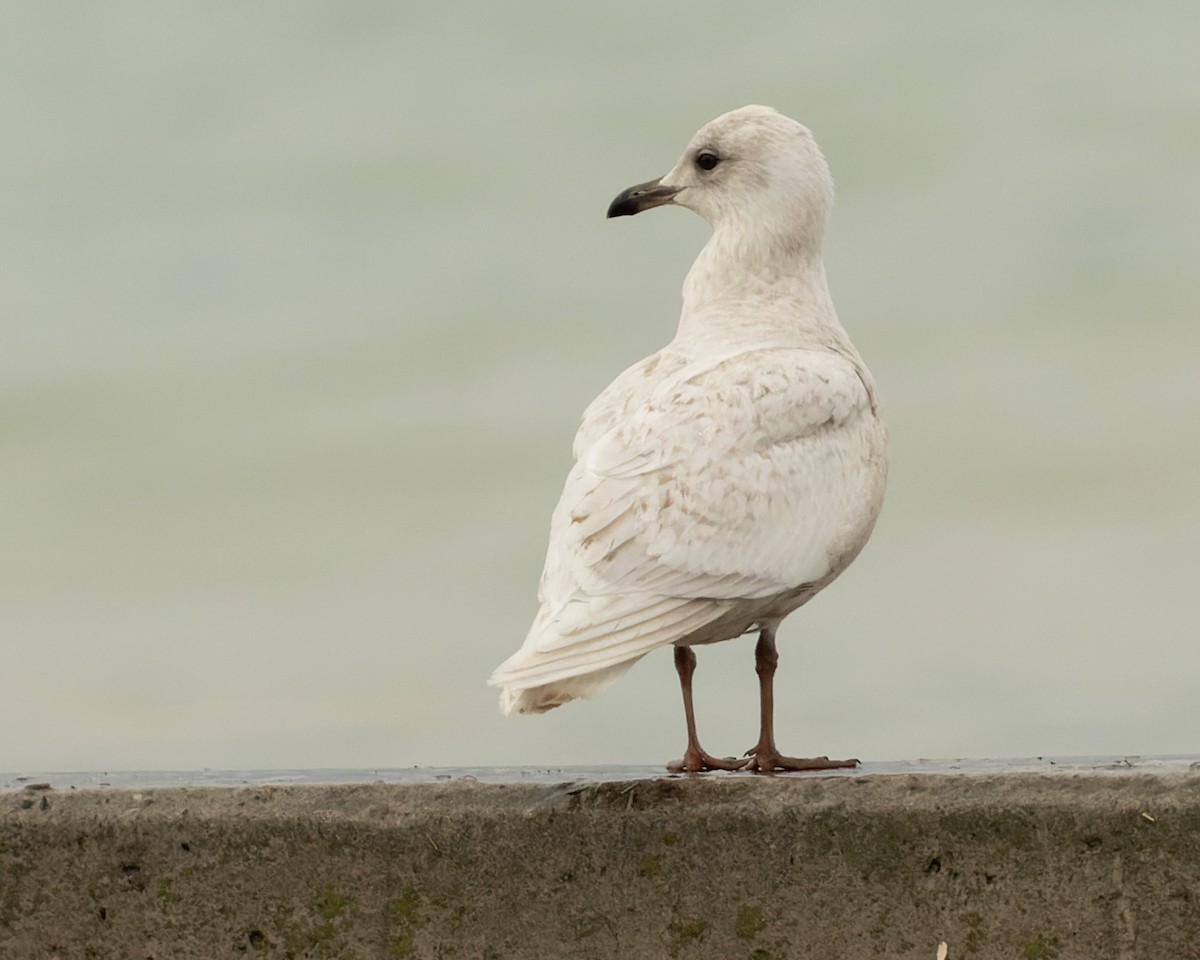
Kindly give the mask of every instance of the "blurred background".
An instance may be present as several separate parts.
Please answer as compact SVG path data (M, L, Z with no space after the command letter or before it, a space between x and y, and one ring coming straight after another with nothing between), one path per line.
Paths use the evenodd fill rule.
M0 2L0 698L0 770L656 763L681 755L685 729L669 650L655 652L601 697L533 718L502 718L485 677L520 644L532 615L548 527L582 408L618 372L672 337L683 275L708 234L704 222L678 208L606 223L604 209L621 188L666 172L700 124L746 102L768 103L814 129L839 188L825 260L839 314L878 380L892 434L890 494L872 542L847 574L782 628L777 727L784 751L882 759L1199 751L1200 362L1200 7L1193 3L829 4L605 3L203 3ZM701 649L696 684L701 739L716 754L741 752L758 734L752 638Z

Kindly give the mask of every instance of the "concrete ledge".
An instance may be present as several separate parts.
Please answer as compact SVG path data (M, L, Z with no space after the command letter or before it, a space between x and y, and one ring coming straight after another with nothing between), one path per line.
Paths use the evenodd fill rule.
M549 785L449 784L90 790L27 789L0 793L0 957L33 960L52 957L215 958L233 957L590 958L934 958L939 941L947 941L951 958L1125 958L1200 959L1200 776L1011 776L725 777Z

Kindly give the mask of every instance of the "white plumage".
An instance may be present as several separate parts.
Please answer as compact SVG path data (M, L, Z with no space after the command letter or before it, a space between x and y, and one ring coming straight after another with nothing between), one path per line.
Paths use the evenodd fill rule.
M576 697L593 696L656 646L715 642L776 622L832 580L862 549L881 507L886 475L886 442L872 379L834 314L819 253L833 190L825 162L806 128L768 108L751 106L723 115L700 130L670 174L618 196L610 216L668 203L689 207L708 219L715 230L687 276L677 335L664 349L627 369L588 406L573 446L576 459L551 522L550 541L539 593L541 607L521 648L495 671L489 682L500 687L504 711L543 711Z

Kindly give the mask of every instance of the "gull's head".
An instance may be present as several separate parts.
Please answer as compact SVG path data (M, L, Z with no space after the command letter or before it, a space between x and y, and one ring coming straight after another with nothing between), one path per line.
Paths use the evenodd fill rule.
M832 180L823 155L806 127L768 107L751 105L723 114L699 129L672 170L661 178L629 188L615 199L608 210L608 217L631 215L656 206L674 204L693 210L717 228L728 227L791 244L819 245L833 198Z

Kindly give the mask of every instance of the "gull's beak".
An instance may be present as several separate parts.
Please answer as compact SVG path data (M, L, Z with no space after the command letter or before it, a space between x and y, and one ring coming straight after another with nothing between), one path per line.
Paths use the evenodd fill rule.
M682 187L663 185L660 178L628 188L618 195L612 202L607 212L607 218L634 215L648 209L673 202L673 198L679 193Z

